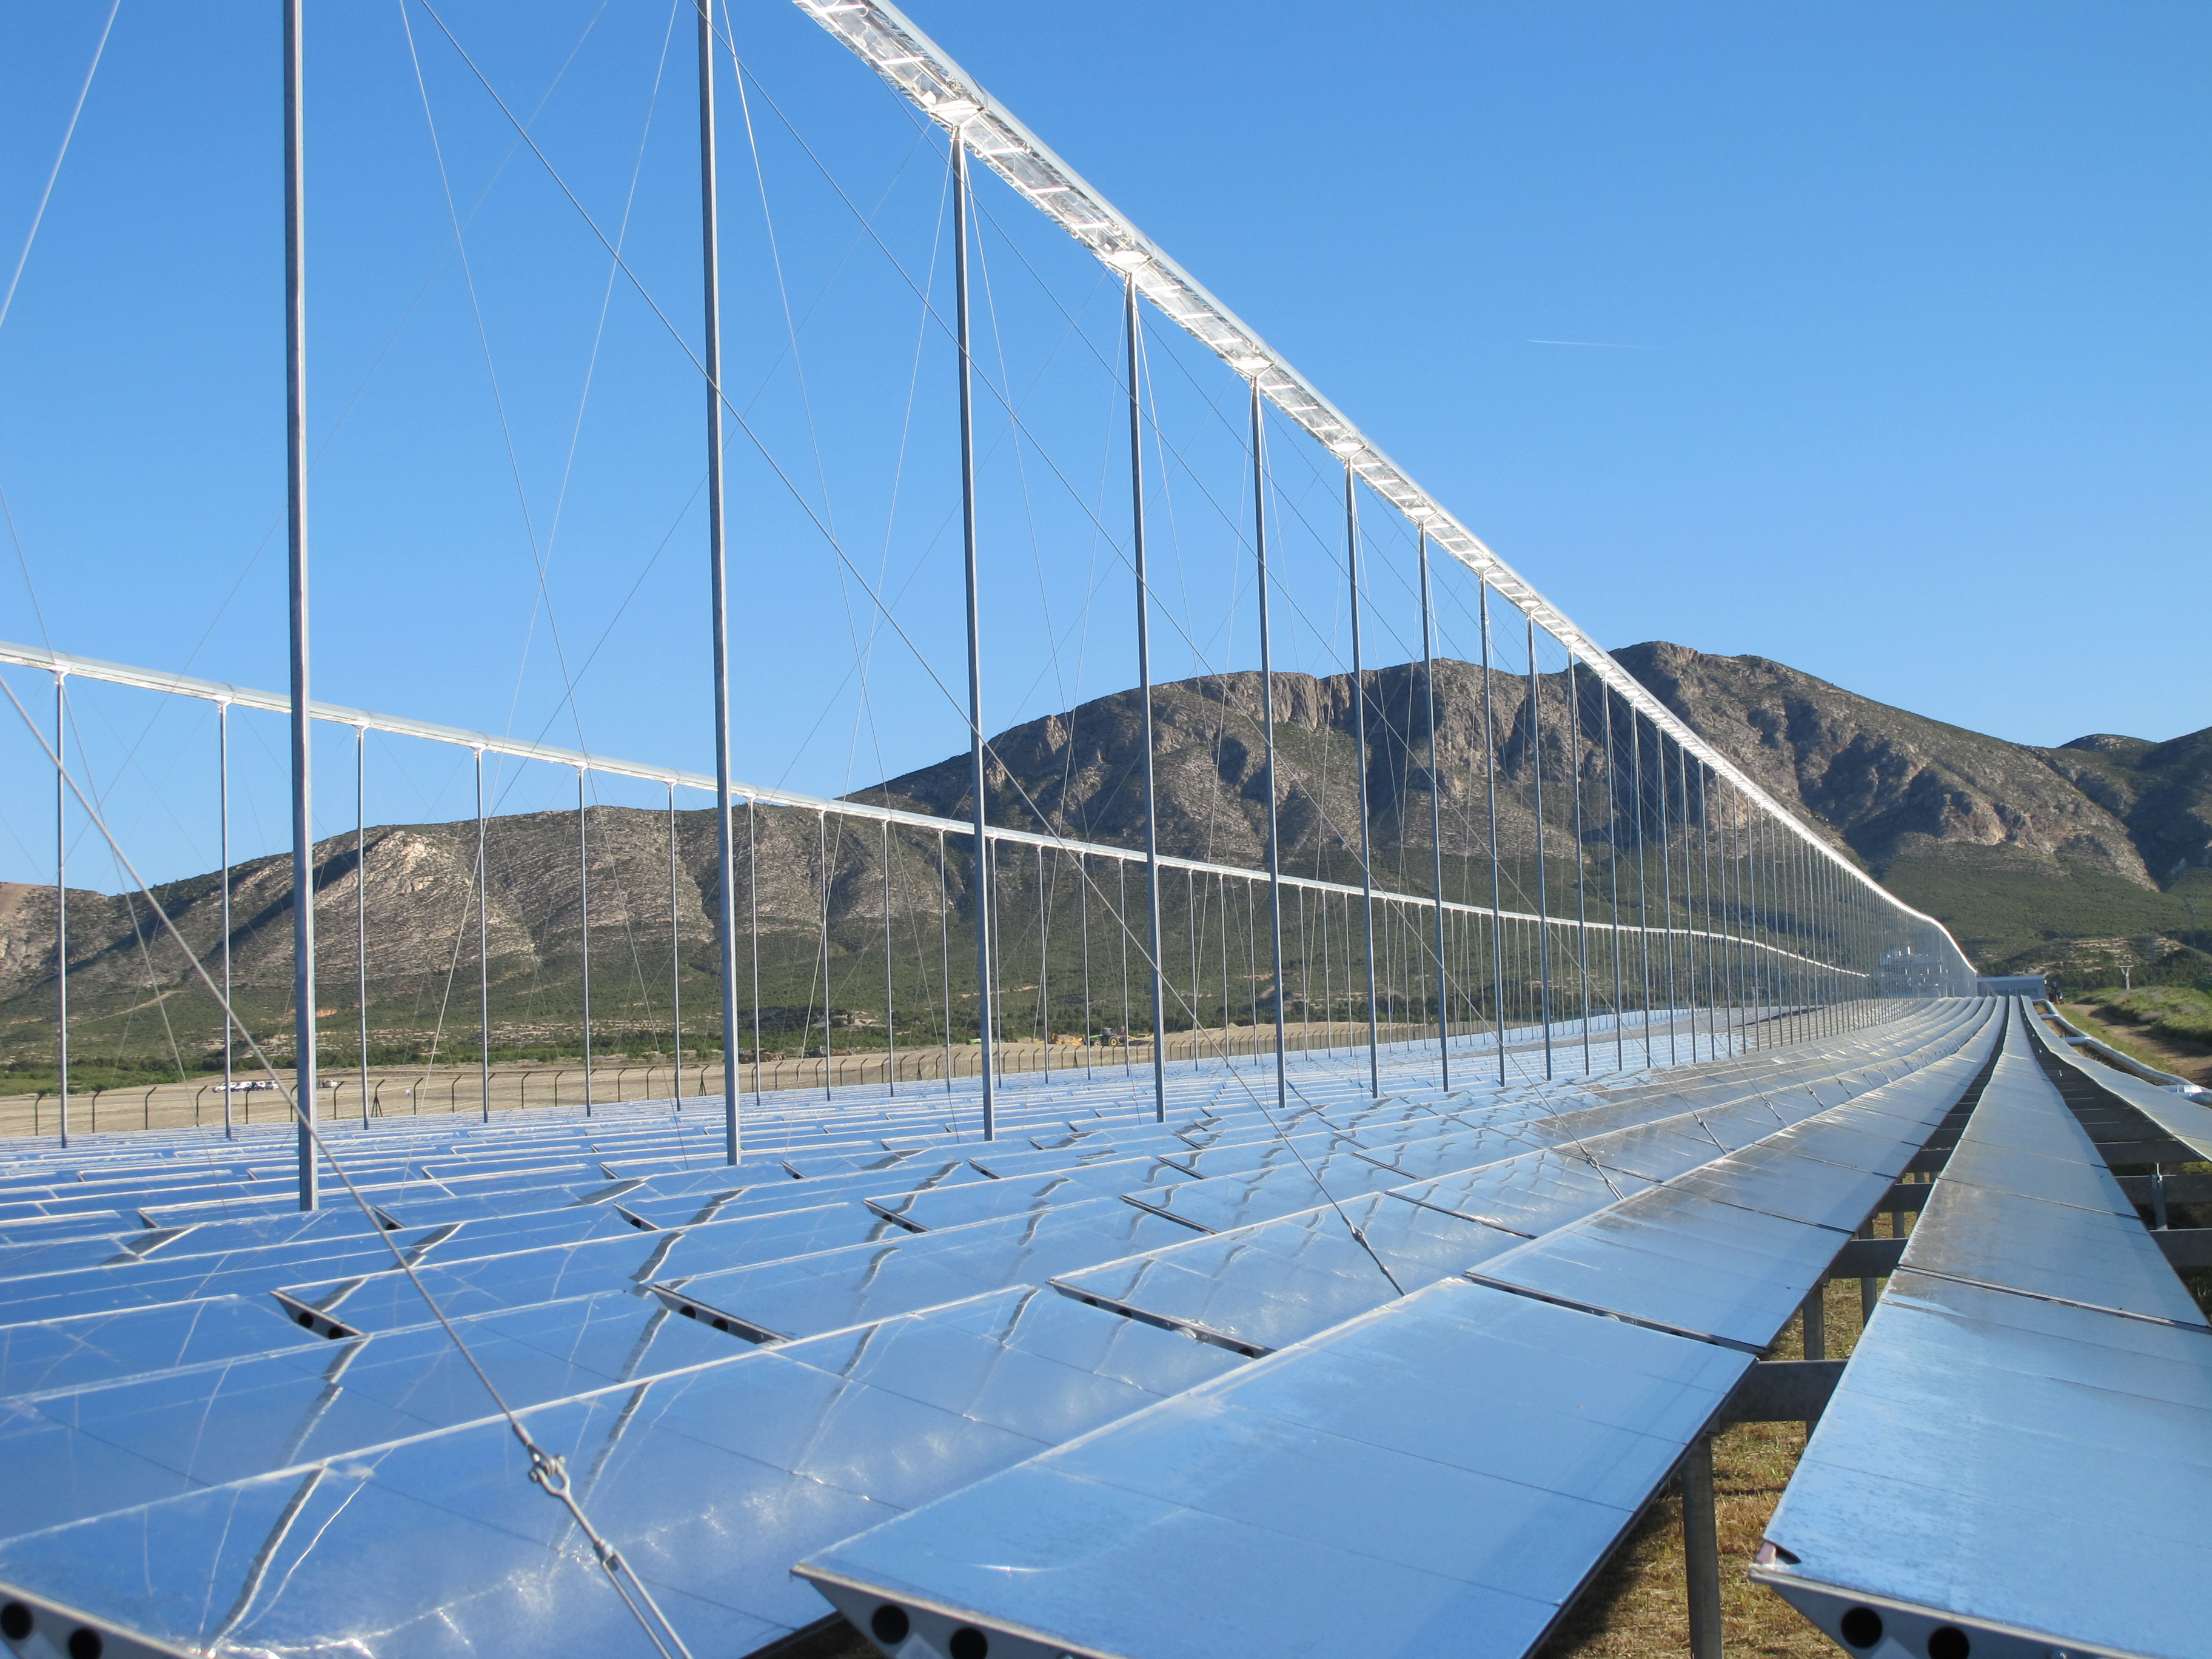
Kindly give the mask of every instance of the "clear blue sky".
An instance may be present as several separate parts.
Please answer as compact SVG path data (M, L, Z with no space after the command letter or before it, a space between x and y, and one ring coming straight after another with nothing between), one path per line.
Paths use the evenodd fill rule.
M1597 639L1763 654L1934 717L2034 744L2104 730L2159 738L2203 726L2207 569L2211 13L2197 4L1281 4L915 1L915 18ZM398 8L310 2L310 250L318 696L707 769L697 378L418 4L419 89ZM0 337L0 477L13 527L0 555L0 637L267 686L283 679L278 129L276 8L125 0ZM732 477L742 775L833 793L957 749L957 605L945 353L915 292L945 288L941 155L876 78L781 0L742 0L734 27L757 84L758 167L726 88L731 379L788 484L740 440ZM988 322L1026 436L985 418L992 725L1129 683L1112 393L1114 295L1033 212L986 185ZM604 227L679 329L697 337L691 56L665 0L449 1L441 15L533 131ZM1155 345L1173 529L1167 671L1250 662L1249 589L1238 586L1235 386L1167 340ZM76 0L0 12L0 275L13 270L109 5ZM188 719L88 702L87 743L161 874L206 867L206 825L158 796L201 787L204 745ZM1341 647L1325 471L1279 435L1291 665L1326 669ZM466 805L451 757L379 759L371 817L442 816ZM0 875L37 878L40 808L14 804ZM1382 595L1380 657L1404 655L1403 606ZM509 805L558 803L558 778L504 783ZM900 641L863 586L896 592ZM325 828L351 823L333 784Z

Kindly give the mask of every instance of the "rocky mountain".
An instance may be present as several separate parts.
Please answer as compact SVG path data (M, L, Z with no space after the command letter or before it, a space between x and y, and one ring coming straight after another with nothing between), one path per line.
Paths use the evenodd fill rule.
M2089 939L2113 945L2161 933L2194 936L2193 904L2212 922L2212 728L2165 742L2094 734L2050 749L2010 744L1875 702L1762 657L1713 657L1674 644L1651 641L1613 654L1676 714L1910 902L1947 921L1971 954L1992 965L2047 958L2066 941Z
M2189 931L2192 903L2212 922L2212 729L2163 743L2097 734L2050 750L2016 745L1881 704L1762 658L1716 657L1655 641L1620 651L1616 659L1688 724L1822 835L1913 904L1944 920L1984 964L2020 963L2080 939L2112 943ZM1365 750L1351 677L1277 676L1278 810L1286 869L1356 881L1361 780L1367 788L1378 884L1427 891L1433 798L1449 891L1486 897L1492 790L1484 769L1486 703L1496 768L1497 846L1508 905L1534 908L1540 784L1546 878L1554 896L1573 888L1578 807L1586 872L1604 856L1608 775L1630 772L1630 721L1587 673L1528 678L1445 660L1433 687L1437 765L1430 769L1430 697L1416 665L1365 674ZM760 926L764 1026L799 1025L826 1000L863 1024L880 1004L887 929L895 964L957 1005L974 970L940 930L971 913L974 878L964 841L787 809L758 809L743 831L735 897L742 927ZM475 825L383 825L317 848L319 1000L337 1013L358 1007L356 906L367 907L372 1041L410 1048L474 1041L477 956ZM659 812L594 807L586 823L594 1024L665 1029L677 984L693 1032L714 1011L714 833L710 813ZM584 897L574 813L497 817L486 835L485 924L495 1041L512 1047L573 1031L581 1006ZM1263 860L1266 805L1259 676L1232 672L1158 687L1153 708L1163 850L1249 867ZM986 785L992 822L1131 848L1142 845L1139 706L1127 691L1015 727L994 738ZM71 1002L88 1043L180 1053L220 1042L216 1006L142 896L70 892ZM265 857L233 872L232 969L240 1006L270 1030L286 1027L290 976L289 860ZM0 1054L50 1048L55 975L52 890L0 884ZM854 799L963 820L971 811L964 755L860 791ZM219 881L212 873L167 884L155 895L197 955L212 963L222 939ZM1059 870L1042 899L1028 860L1008 853L997 872L1003 931L1048 945L1041 918L1063 905Z

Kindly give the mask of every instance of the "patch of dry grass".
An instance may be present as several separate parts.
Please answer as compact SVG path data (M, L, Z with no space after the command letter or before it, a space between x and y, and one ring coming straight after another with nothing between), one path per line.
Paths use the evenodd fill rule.
M1746 1571L1804 1447L1807 1431L1797 1423L1737 1425L1714 1439L1717 1531L1720 1553L1724 1650L1731 1655L1770 1655L1789 1659L1837 1659L1833 1644L1771 1591L1748 1580ZM1538 1659L1647 1659L1689 1652L1679 1483L1670 1480L1542 1650ZM1862 1328L1861 1299L1856 1282L1831 1284L1825 1300L1826 1357L1848 1358ZM1766 1356L1778 1360L1803 1358L1802 1324L1795 1320ZM1889 1236L1886 1220L1877 1229Z

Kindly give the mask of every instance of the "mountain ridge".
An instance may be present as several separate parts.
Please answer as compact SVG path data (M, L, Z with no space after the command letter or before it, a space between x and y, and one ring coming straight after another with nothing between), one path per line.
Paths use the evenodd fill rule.
M2197 902L2212 921L2212 728L2161 741L2095 732L2051 748L2013 744L1867 699L1764 657L1717 657L1651 641L1613 653L1625 670L1813 831L1916 908L1942 921L1985 969L2160 954ZM1533 909L1540 878L1557 900L1577 867L1570 804L1583 805L1583 869L1602 854L1607 718L1618 768L1630 763L1620 705L1586 672L1527 677L1440 659L1434 685L1437 769L1428 768L1430 690L1417 664L1365 672L1367 746L1359 750L1351 676L1277 675L1277 806L1286 871L1357 882L1360 781L1367 786L1378 886L1429 891L1433 796L1449 892L1486 902L1491 823L1484 717L1495 757L1500 881L1508 908ZM761 808L751 816L755 857L739 856L738 916L760 919L766 1002L798 1008L819 1003L817 937L829 917L834 1000L856 1006L887 928L920 937L971 904L971 872L959 843L916 829L880 835L803 808ZM351 834L316 848L322 981L332 1005L354 1006L355 872L365 867L375 1026L474 1033L474 823L373 827L359 865ZM594 1017L645 1029L665 1020L672 975L696 1022L713 1008L714 834L711 811L678 813L672 858L665 813L595 806L590 815ZM1258 674L1207 675L1155 688L1155 759L1162 850L1252 868L1262 862L1267 802ZM985 782L992 822L1134 848L1142 843L1137 696L1124 690L1011 728L994 738ZM581 1000L573 811L496 817L488 831L490 958L495 1028L524 1034L573 1025ZM220 1018L141 898L70 890L72 1006L134 1044L202 1045ZM289 859L245 860L233 870L233 971L259 1029L280 1029L289 988ZM0 884L0 1049L50 1048L54 974L52 888ZM848 795L960 821L971 809L964 753ZM212 872L164 884L156 894L197 954L210 960L220 946L220 883ZM1547 804L1542 871L1532 799L1540 781Z

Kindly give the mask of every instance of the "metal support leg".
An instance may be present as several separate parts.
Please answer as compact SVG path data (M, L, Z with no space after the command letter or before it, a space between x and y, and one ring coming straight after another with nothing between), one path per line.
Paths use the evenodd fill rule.
M1526 618L1533 805L1535 849L1539 979L1539 1013L1543 1032L1544 1075L1548 1081L1554 1073L1551 994L1551 933L1546 871L1541 769L1540 684L1537 653L1536 629L1533 616Z
M231 908L232 898L228 827L228 716L229 703L227 698L218 703L218 754L219 835L222 869L220 913L223 1028L222 1054L224 1138L228 1140L236 1138L233 1116L234 1020L232 1017ZM64 1102L66 1097L65 1066L63 1079Z
M701 361L707 384L707 480L712 664L711 702L716 760L717 935L723 1066L726 1161L734 1166L741 1157L734 885L732 769L729 702L728 641L719 284L719 246L712 8L699 7L696 33L701 169L703 333Z
M1692 1659L1722 1659L1723 1632L1711 1440L1702 1436L1692 1443L1681 1464L1681 1489L1686 1596Z
M304 149L302 0L287 0L284 11L285 219L289 682L295 1031L295 1081L298 1202L303 1212L318 1207L317 1172L313 1126L316 1108L317 1022L310 704L304 287Z
M673 1107L681 1111L683 1066L681 999L681 953L678 901L678 866L675 783L672 779L668 781L668 833L672 983L671 987L672 1037L671 1057L674 1066Z
M1363 673L1358 517L1354 473L1347 464L1345 485L1346 544L1350 602L1349 611L1359 832L1370 1093L1380 1096L1374 924L1370 806L1368 780L1371 760L1367 745L1365 692Z
M1479 586L1485 774L1488 822L1487 853L1491 867L1491 915L1492 995L1499 1085L1507 1083L1501 858L1498 823L1492 646L1487 581Z
M966 613L968 692L975 866L982 1139L995 1139L996 1124L994 1068L994 962L991 933L992 901L981 698L978 547L974 447L969 264L970 204L967 149L963 133L957 124L952 133L957 375Z
M58 672L55 678L56 697L56 918L58 1080L60 1145L68 1147L70 1133L68 969L67 903L66 897L66 706L65 678Z
M1450 1090L1449 1022L1449 982L1441 830L1441 781L1434 690L1434 634L1428 539L1425 522L1417 521L1417 556L1422 637L1423 687L1428 763L1433 919L1437 959L1437 1018L1440 1087ZM1424 520L1429 510L1420 510Z
M1159 854L1158 846L1152 672L1149 647L1149 599L1143 492L1140 337L1134 272L1130 273L1125 286L1125 328L1130 441L1133 562L1136 588L1136 639L1139 675L1139 737L1142 752L1143 823L1146 867L1147 958L1152 1042L1152 1071L1156 1121L1164 1121L1165 1010Z
M1276 791L1276 740L1266 516L1267 479L1265 458L1263 404L1256 377L1251 386L1251 434L1255 520L1266 775L1266 852L1270 927L1274 1066L1278 1110L1287 1110L1283 991L1284 960L1278 800ZM1347 494L1352 473L1346 459Z
M477 897L479 945L478 976L479 1004L481 1121L489 1122L490 1105L489 1036L488 974L488 869L483 749L474 750L477 828L475 880Z
M365 802L365 726L356 725L356 972L359 1002L357 1037L359 1048L357 1058L361 1099L361 1123L363 1129L368 1128L371 1103L369 1075L366 925Z
M581 951L581 1024L585 1115L593 1115L592 1056L591 1006L591 977L587 828L586 775L580 766L577 772L579 810L580 938Z
M893 951L891 853L888 819L882 825L884 872L885 974L886 1007L885 1012L885 1031L887 1048L887 1091L891 1096L896 1096L896 1061Z

